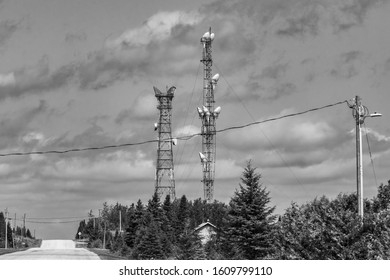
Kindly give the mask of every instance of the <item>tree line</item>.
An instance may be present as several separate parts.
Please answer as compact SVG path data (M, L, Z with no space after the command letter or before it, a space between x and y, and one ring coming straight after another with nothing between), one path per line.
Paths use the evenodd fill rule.
M364 201L365 216L362 221L357 214L357 194L339 194L334 200L323 196L301 205L292 202L282 215L274 215L275 207L271 205L270 193L261 181L261 176L249 160L243 172L240 183L228 204L216 201L209 203L199 198L193 201L188 200L185 195L173 201L168 195L161 202L156 192L146 204L139 200L129 206L119 204L109 205L105 202L99 217L95 217L91 211L88 220L81 221L75 237L87 239L89 247L100 248L104 245L112 252L130 259L286 259L390 259L390 180L387 185L381 184L375 197ZM207 221L216 226L216 232L204 245L194 228ZM121 223L122 232L118 231Z
M5 247L5 243L6 237L7 239L7 246L8 248L19 247L17 243L22 243L20 240L23 238L28 238L33 239L31 232L28 228L22 227L17 226L16 228L12 228L10 222L8 221L7 225L6 224L5 216L3 212L0 212L0 248L4 248ZM6 236L6 226L7 226L7 237ZM16 242L16 238L17 240L19 242Z

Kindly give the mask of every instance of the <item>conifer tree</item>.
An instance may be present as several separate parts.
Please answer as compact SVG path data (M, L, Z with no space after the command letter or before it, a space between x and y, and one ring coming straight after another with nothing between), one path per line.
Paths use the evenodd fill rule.
M201 243L200 237L195 233L186 229L181 235L179 238L178 243L178 250L177 259L184 260L201 260L206 259L206 254L204 249Z
M272 250L272 227L275 217L272 215L275 208L269 206L270 200L269 193L266 189L260 182L261 175L255 172L256 170L249 161L244 170L241 180L242 184L239 184L239 190L236 190L234 195L231 199L228 212L226 234L228 241L236 247L245 259L258 259L263 258L269 254Z
M165 255L163 251L163 248L161 240L161 232L158 227L156 222L152 219L149 225L146 229L145 233L142 237L136 249L134 254L137 259L146 259L144 260L153 259L165 259Z
M26 236L27 238L31 238L32 239L31 231L28 229L27 228Z

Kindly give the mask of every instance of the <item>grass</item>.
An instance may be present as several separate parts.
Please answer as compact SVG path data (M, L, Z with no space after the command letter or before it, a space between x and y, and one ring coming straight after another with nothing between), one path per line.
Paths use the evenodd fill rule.
M88 250L96 254L101 258L99 259L106 260L126 260L126 258L125 257L116 255L112 253L107 249L89 248L85 248Z
M21 248L17 249L11 248L4 249L6 248L0 248L0 255L8 254L21 251L25 251L26 250L30 248Z

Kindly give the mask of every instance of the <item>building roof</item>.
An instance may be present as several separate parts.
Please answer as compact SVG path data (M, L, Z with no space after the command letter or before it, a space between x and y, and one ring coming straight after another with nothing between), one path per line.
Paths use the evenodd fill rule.
M205 222L201 224L194 229L194 231L197 231L204 227L208 225L214 228L215 229L217 229L217 227L208 221L206 222Z

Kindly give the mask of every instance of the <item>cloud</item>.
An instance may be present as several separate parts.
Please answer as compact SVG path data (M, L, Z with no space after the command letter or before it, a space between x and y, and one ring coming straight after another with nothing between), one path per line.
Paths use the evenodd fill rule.
M358 62L363 58L363 54L359 51L353 50L355 51L351 51L344 53L342 53L337 59L335 68L332 69L330 73L332 76L342 78L349 79L359 74L358 67Z
M0 74L0 87L4 87L13 86L15 85L15 77L13 72L3 75Z
M32 93L39 94L50 90L54 90L66 85L75 74L75 66L71 64L63 66L52 72L50 71L48 59L44 56L35 66L19 69L3 77L3 82L0 82L0 100L9 97L13 98L20 97L28 93Z
M109 182L126 182L139 179L140 180L151 177L154 172L153 161L145 158L141 152L127 152L120 150L110 153L101 154L93 159L91 159L80 157L73 157L59 160L53 164L44 167L41 172L44 177L71 180L89 180Z
M197 126L191 125L188 125L178 128L173 132L173 136L177 137L191 135L200 133L200 128Z
M25 108L16 114L14 113L7 115L2 116L0 123L0 149L2 149L10 147L14 147L15 143L18 143L21 137L25 136L25 134L30 132L29 125L36 117L46 111L47 111L47 105L45 101L41 100L38 106L36 107Z
M73 43L84 41L87 39L87 35L86 33L81 31L82 32L75 32L71 33L71 32L66 34L65 38L65 42L72 44Z
M320 16L315 6L307 11L303 10L303 14L299 14L296 18L287 18L286 20L285 27L281 28L277 30L276 34L282 36L298 36L302 37L307 34L314 36L318 34L319 24L320 20Z
M342 15L336 19L336 23L339 30L346 30L350 28L363 23L369 11L374 8L389 2L388 0L352 0L350 1L343 1L339 3L340 11Z
M0 21L0 45L3 45L17 30L19 28L20 22L18 22L10 20L2 20L4 21Z
M201 15L195 12L174 11L172 12L160 12L147 19L141 27L129 30L124 33L116 39L112 40L106 44L110 47L118 47L135 48L147 46L153 42L160 42L168 39L172 36L174 29L180 26L192 26L200 22L202 18Z
M250 154L263 161L263 166L274 167L284 167L284 164L277 153L282 154L286 162L291 166L298 166L303 167L319 163L336 156L340 156L345 154L345 146L354 139L353 135L335 125L323 120L308 119L301 117L295 117L294 121L282 120L275 122L256 125L243 129L239 132L235 131L226 132L223 138L219 137L223 151L222 154L226 153L227 157L235 158L239 161L239 156L243 154ZM286 114L282 111L280 115Z
M156 108L157 104L157 100L156 100L155 96L146 91L142 91L137 97L133 103L132 102L131 108L123 110L119 113L115 120L116 123L121 124L126 121L127 122L135 119L140 120L150 120L154 117L157 117L158 112Z

